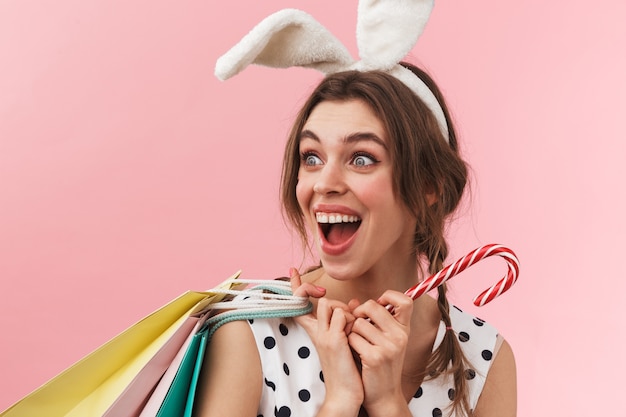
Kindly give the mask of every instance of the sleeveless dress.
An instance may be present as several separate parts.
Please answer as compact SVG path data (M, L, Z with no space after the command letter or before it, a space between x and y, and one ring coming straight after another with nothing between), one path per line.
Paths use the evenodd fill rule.
M319 358L312 342L305 330L292 319L287 318L250 320L250 324L261 359L264 382L262 396L257 416L268 417L314 417L322 405L325 395L325 386ZM466 372L469 388L470 407L474 409L480 395L495 352L498 335L496 329L482 320L463 312L456 307L451 307L450 314L453 331L459 339L463 351L472 366ZM437 378L424 381L407 405L414 416L454 417L450 406L454 397L454 385L451 377L441 376ZM441 321L432 350L439 346L446 331L445 324Z

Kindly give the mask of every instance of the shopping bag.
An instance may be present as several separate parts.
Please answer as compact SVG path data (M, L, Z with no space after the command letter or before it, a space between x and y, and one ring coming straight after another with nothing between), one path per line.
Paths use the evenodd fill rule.
M156 417L171 387L180 367L184 359L187 355L187 351L195 336L203 325L207 315L203 315L196 324L196 325L181 347L154 389L138 417Z
M187 339L192 333L200 317L194 315L190 315L176 332L143 367L121 394L102 416L105 417L134 417L138 416L162 377Z
M186 352L180 367L163 403L157 413L157 417L179 417L191 415L197 382L207 344L207 332L203 331L195 334Z
M159 397L156 401L152 398L142 413L140 417L188 417L192 416L198 381L202 367L210 366L210 363L204 363L205 352L208 347L212 335L221 326L232 321L276 317L293 317L312 312L312 306L307 297L292 297L289 282L279 281L248 281L257 284L250 290L226 291L233 295L238 295L237 299L212 304L211 309L204 318L205 322L197 333L193 335L181 359L173 379L165 397ZM158 410L154 406L160 402Z
M132 416L131 409L121 414L114 413L123 412L124 400L134 404L138 414L149 397L150 393L162 375L150 365L155 357L166 361L165 366L156 367L166 369L170 364L171 358L178 350L177 345L182 344L198 319L197 314L205 309L212 303L221 301L224 297L225 293L188 291L138 322L1 413L0 417L32 417L36 416L57 417L71 417L102 416L119 401L120 407L114 408L112 415ZM229 289L237 287L237 273L215 289ZM147 392L142 383L142 378L149 380Z

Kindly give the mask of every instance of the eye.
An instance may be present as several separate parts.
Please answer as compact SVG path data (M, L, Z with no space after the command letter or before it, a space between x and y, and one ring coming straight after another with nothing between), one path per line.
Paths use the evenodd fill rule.
M357 153L353 156L352 163L357 167L365 167L371 165L372 165L378 162L374 157L368 154L364 153Z
M310 152L306 152L302 154L302 163L306 166L315 166L320 165L322 164L322 160L315 154Z

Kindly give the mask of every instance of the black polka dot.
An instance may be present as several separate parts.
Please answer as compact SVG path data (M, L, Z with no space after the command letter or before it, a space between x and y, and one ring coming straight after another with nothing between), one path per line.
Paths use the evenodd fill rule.
M413 396L415 398L420 398L423 394L423 390L421 386L420 386L416 392Z
M282 323L279 326L279 330L282 335L285 336L288 334L288 329L286 325Z
M289 417L291 416L291 412L290 408L286 406L283 406L278 409L277 411L275 407L275 416L278 417Z
M271 349L275 347L276 345L276 341L273 337L269 336L264 339L264 345L267 349Z
M493 355L491 351L487 350L483 350L481 354L484 360L489 361L491 360Z
M298 356L303 359L308 358L310 354L310 350L306 347L301 347L298 351Z
M479 318L474 318L473 321L475 325L480 327L484 325L485 321Z
M465 377L467 380L471 380L475 378L476 374L475 370L471 369L467 369L465 372Z
M274 391L276 390L276 385L271 381L269 381L266 377L265 379L265 384Z
M319 377L322 382L326 382L324 380L324 376L322 371L320 371L319 376Z
M304 389L298 392L298 396L302 402L306 402L310 400L311 396L310 392L308 390Z
M450 388L448 391L448 398L452 401L454 400L456 392L455 391L453 388Z
M437 408L435 408L434 410L433 408L432 415L434 417L442 417L442 413L441 409Z
M458 335L459 340L462 342L466 342L470 340L470 336L468 333L464 332L460 332Z
M286 375L289 375L290 373L288 366L285 362L283 365L283 370Z
M256 416L258 417L265 417L261 414L260 414L258 415Z

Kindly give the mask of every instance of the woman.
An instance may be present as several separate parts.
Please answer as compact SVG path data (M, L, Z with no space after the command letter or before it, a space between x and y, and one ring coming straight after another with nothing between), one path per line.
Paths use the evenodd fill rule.
M444 111L447 127L447 138L429 107L400 80L382 71L344 71L326 76L299 113L287 143L283 168L282 201L287 216L306 242L312 241L321 261L319 267L301 276L294 270L290 271L294 294L312 297L314 313L294 319L272 319L230 323L217 330L206 358L212 364L202 377L196 410L200 416L431 416L514 416L516 412L515 364L511 348L491 326L448 305L444 287L439 287L437 300L425 295L413 301L402 293L424 277L423 268L431 273L440 270L447 255L447 245L443 236L445 220L459 204L466 181L466 166L459 156L455 133L440 91L426 73L411 65L402 63L428 86ZM392 314L385 306L394 306Z

